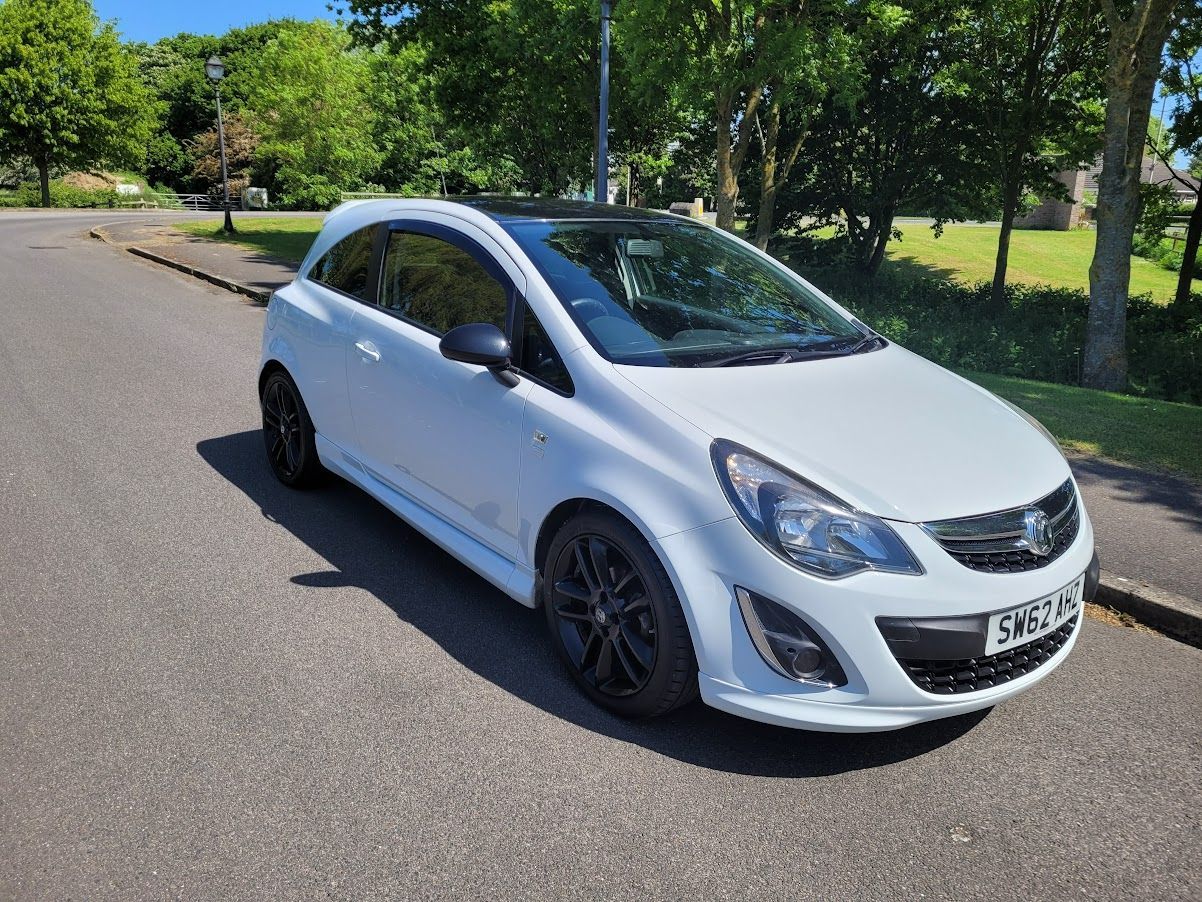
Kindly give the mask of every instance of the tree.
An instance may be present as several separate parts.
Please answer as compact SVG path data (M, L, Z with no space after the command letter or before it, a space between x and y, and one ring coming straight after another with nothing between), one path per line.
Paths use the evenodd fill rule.
M1196 0L1183 10L1180 23L1168 41L1166 66L1162 78L1164 89L1175 101L1173 122L1168 131L1169 145L1158 153L1169 161L1178 150L1190 155L1189 171L1196 176L1202 169L1198 164L1202 156L1202 74L1195 62L1202 51L1202 4ZM1188 301L1192 290L1199 248L1202 243L1202 197L1195 202L1187 228L1183 256L1173 304L1180 305Z
M1179 0L1101 0L1109 35L1104 82L1106 94L1103 159L1098 188L1096 250L1090 269L1090 302L1083 359L1083 385L1094 388L1121 392L1127 388L1126 315L1133 238L1139 216L1140 176L1155 85L1162 70L1162 51L1173 26Z
M794 15L797 4L752 0L628 0L623 18L630 23L631 35L623 41L632 56L632 66L641 71L644 90L657 90L660 85L672 85L712 119L716 142L717 226L733 232L740 190L740 176L753 140L757 114L771 69L765 65L762 43L771 27L769 12L785 16ZM665 54L665 45L675 50Z
M302 24L292 19L280 19L233 29L220 36L181 34L163 38L153 44L135 43L130 48L137 58L141 76L154 98L151 108L156 125L146 150L146 174L149 179L180 187L205 188L204 184L192 180L192 157L187 145L199 135L215 126L216 116L214 91L205 74L204 61L215 54L226 64L226 75L221 84L223 111L228 115L237 114L244 109L252 81L260 70L257 62L265 47L284 30Z
M242 193L251 183L251 171L255 161L260 138L248 125L241 114L236 113L224 117L224 137L227 162L227 172L231 193ZM189 157L192 163L192 175L197 183L205 186L212 197L221 192L222 182L220 139L216 126L198 135L188 144Z
M343 27L320 19L309 23L291 23L277 34L248 65L244 114L261 139L256 154L256 174L271 184L285 207L327 207L338 201L341 191L360 187L382 159L372 139L376 115L369 102L370 68L365 53L349 51L350 39Z
M597 6L572 0L349 0L335 5L350 15L349 29L357 45L363 48L421 46L433 96L445 117L468 142L477 159L513 160L520 172L521 186L531 191L557 193L590 178L597 125L598 59ZM624 94L615 86L615 99Z
M6 0L0 4L0 161L21 157L30 159L38 172L43 206L50 206L49 179L51 169L66 167L86 168L98 165L139 165L149 132L147 95L137 75L135 60L122 46L112 25L100 25L88 0Z
M855 42L844 29L845 4L839 1L822 3L811 0L787 10L771 10L762 43L764 56L770 61L771 71L761 104L764 123L755 122L760 142L759 200L753 244L764 251L773 233L777 195L786 184L823 103L845 109L853 102L863 75L857 59Z
M1099 109L1095 86L1099 83L1105 38L1094 0L997 0L981 7L971 18L966 36L969 52L953 68L977 120L984 166L999 188L1001 222L990 301L995 311L1006 306L1005 285L1011 234L1026 191L1063 191L1054 178L1056 170L1075 166L1091 158L1096 149L1095 114Z
M935 217L937 229L945 221L983 215L992 197L983 189L977 136L964 95L948 62L966 53L964 25L972 11L963 4L939 0L910 0L903 6L869 3L849 7L850 27L864 76L849 102L825 102L812 126L803 172L782 199L783 223L798 228L835 224L852 263L871 276L881 268L888 242L901 237L893 221L903 207Z

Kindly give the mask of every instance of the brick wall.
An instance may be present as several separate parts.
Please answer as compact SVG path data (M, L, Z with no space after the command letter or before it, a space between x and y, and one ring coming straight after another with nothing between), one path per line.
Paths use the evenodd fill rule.
M1015 224L1016 228L1066 231L1076 228L1081 218L1081 202L1087 175L1085 170L1078 171L1065 171L1057 174L1056 179L1067 188L1072 199L1072 203L1054 199L1044 200L1026 216L1017 217Z

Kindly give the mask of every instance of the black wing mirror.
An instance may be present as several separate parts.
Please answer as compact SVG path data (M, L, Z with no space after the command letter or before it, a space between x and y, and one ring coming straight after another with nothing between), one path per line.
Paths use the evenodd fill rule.
M489 323L470 323L455 327L446 333L440 341L440 353L448 359L485 367L503 383L512 387L518 385L518 379L511 369L511 349L509 341L496 325Z

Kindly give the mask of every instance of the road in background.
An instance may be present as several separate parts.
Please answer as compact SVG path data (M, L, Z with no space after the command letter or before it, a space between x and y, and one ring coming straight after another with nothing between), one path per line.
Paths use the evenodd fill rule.
M867 737L802 733L752 724L696 705L667 720L630 724L608 716L581 698L545 643L541 615L512 603L357 490L339 482L309 494L285 491L262 464L254 385L262 311L237 297L82 237L106 216L11 214L0 217L0 893L0 898L391 898L459 895L530 898L698 897L881 898L1197 898L1202 895L1198 793L1202 786L1202 652L1161 637L1089 622L1073 656L1036 689L988 714Z

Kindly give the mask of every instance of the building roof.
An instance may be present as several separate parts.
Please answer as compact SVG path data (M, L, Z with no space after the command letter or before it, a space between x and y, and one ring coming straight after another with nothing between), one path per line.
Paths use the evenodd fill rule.
M1146 184L1166 184L1175 192L1179 194L1199 191L1199 180L1183 170L1168 166L1158 158L1145 156L1142 161L1140 172L1140 181ZM1097 192L1098 180L1102 166L1102 158L1100 153L1092 165L1086 169L1085 189ZM1189 188L1182 184L1182 180L1189 184Z

